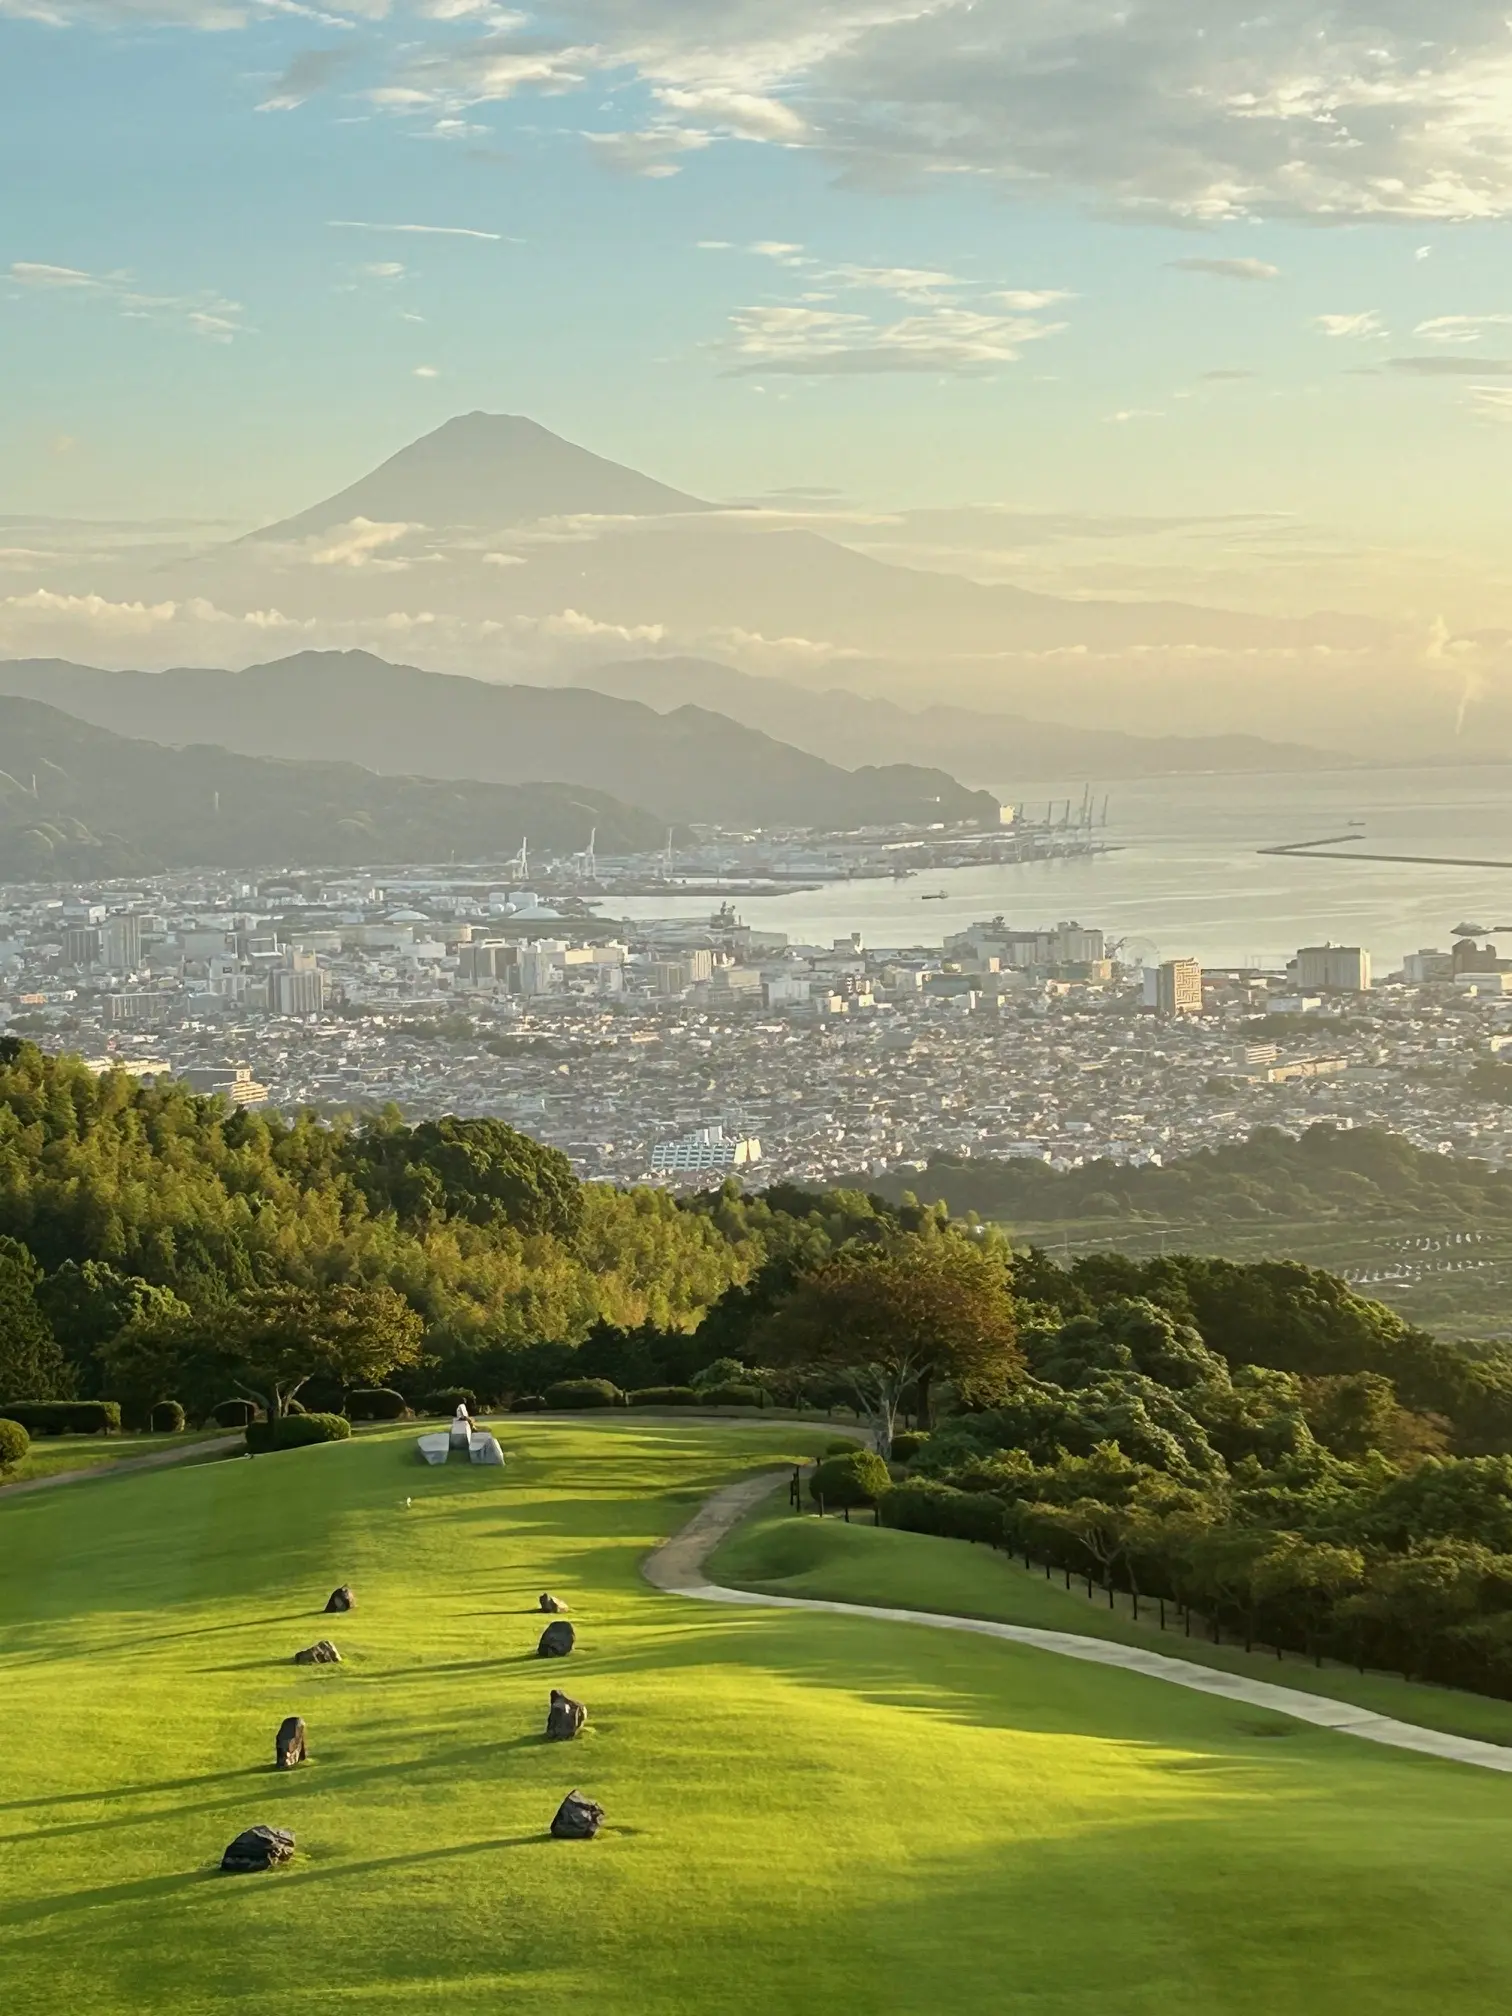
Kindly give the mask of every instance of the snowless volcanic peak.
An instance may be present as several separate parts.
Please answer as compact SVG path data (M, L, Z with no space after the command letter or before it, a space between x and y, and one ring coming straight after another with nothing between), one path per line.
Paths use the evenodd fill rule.
M272 539L302 538L362 517L376 523L498 527L562 515L659 516L709 510L710 505L567 441L526 417L475 412L455 417L403 449L349 487L292 518L265 528L254 537Z

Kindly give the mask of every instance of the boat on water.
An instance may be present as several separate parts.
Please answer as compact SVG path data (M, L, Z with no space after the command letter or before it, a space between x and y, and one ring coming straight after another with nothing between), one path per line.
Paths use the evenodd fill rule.
M933 892L926 892L922 893L919 900L930 901L947 900L948 892L944 890Z

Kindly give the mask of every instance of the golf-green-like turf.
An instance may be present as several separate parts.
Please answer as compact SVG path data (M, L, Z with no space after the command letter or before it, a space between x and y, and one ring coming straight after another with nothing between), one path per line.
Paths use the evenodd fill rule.
M0 1501L0 1994L23 2012L528 2009L534 2016L1014 2011L1063 2016L1400 2016L1505 2010L1512 1943L1504 1902L1512 1872L1512 1782L1368 1745L1152 1682L978 1639L850 1618L702 1605L649 1590L637 1564L720 1481L822 1440L822 1430L521 1422L505 1426L509 1468L425 1470L403 1430L259 1460L170 1470ZM225 1842L258 1820L293 1828L300 1853L288 1870L234 1879L215 1872ZM603 1801L609 1824L593 1843L553 1843L545 1829L572 1785ZM534 1660L542 1588L567 1598L581 1639L567 1662ZM550 1685L587 1700L592 1725L574 1746L540 1740ZM307 1718L314 1762L291 1775L271 1771L274 1728L290 1711ZM292 1651L326 1634L343 1649L339 1669L294 1669ZM346 1580L359 1596L352 1616L322 1617L325 1595Z

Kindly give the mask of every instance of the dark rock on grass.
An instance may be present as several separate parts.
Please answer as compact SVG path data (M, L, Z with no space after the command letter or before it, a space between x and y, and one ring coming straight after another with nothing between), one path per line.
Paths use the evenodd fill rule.
M554 1614L566 1612L569 1606L549 1593L541 1593L539 1600L539 1608L541 1612Z
M313 1665L341 1663L341 1656L337 1648L331 1641L322 1639L311 1646L297 1652L294 1656L294 1663L305 1665Z
M593 1839L604 1821L604 1809L598 1803L586 1798L580 1791L572 1790L564 1799L551 1824L551 1835L558 1839Z
M332 1592L324 1608L326 1613L337 1613L353 1611L356 1607L355 1596L349 1585L342 1585Z
M564 1657L571 1652L575 1644L575 1631L570 1622L560 1618L547 1625L540 1638L537 1650L537 1657Z
M554 1688L551 1692L545 1735L551 1740L571 1740L581 1730L587 1719L586 1706Z
M295 1851L295 1837L286 1830L260 1825L243 1831L225 1850L221 1864L224 1873L258 1873L285 1864L292 1859Z
M301 1717L289 1716L280 1726L275 1739L277 1768L291 1768L307 1760L308 1753L306 1725Z

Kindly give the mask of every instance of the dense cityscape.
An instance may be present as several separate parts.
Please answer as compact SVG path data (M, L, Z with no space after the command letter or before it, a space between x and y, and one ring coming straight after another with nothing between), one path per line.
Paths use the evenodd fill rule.
M622 921L549 870L537 889L416 866L405 871L181 876L93 887L8 886L0 895L0 1007L9 1031L140 1076L173 1075L235 1104L361 1112L392 1103L407 1117L493 1114L569 1154L582 1175L683 1187L718 1182L726 1172L814 1182L906 1171L934 1154L1035 1157L1060 1169L1095 1159L1154 1163L1244 1138L1258 1124L1298 1131L1319 1120L1390 1128L1423 1147L1478 1156L1498 1167L1512 1159L1512 1108L1471 1096L1471 1072L1512 1042L1512 963L1465 928L1447 949L1406 950L1399 969L1377 978L1359 947L1303 946L1285 970L1204 970L1192 959L1140 965L1094 923L986 919L936 945L871 945L858 933L819 945L750 924L728 900L701 916Z

